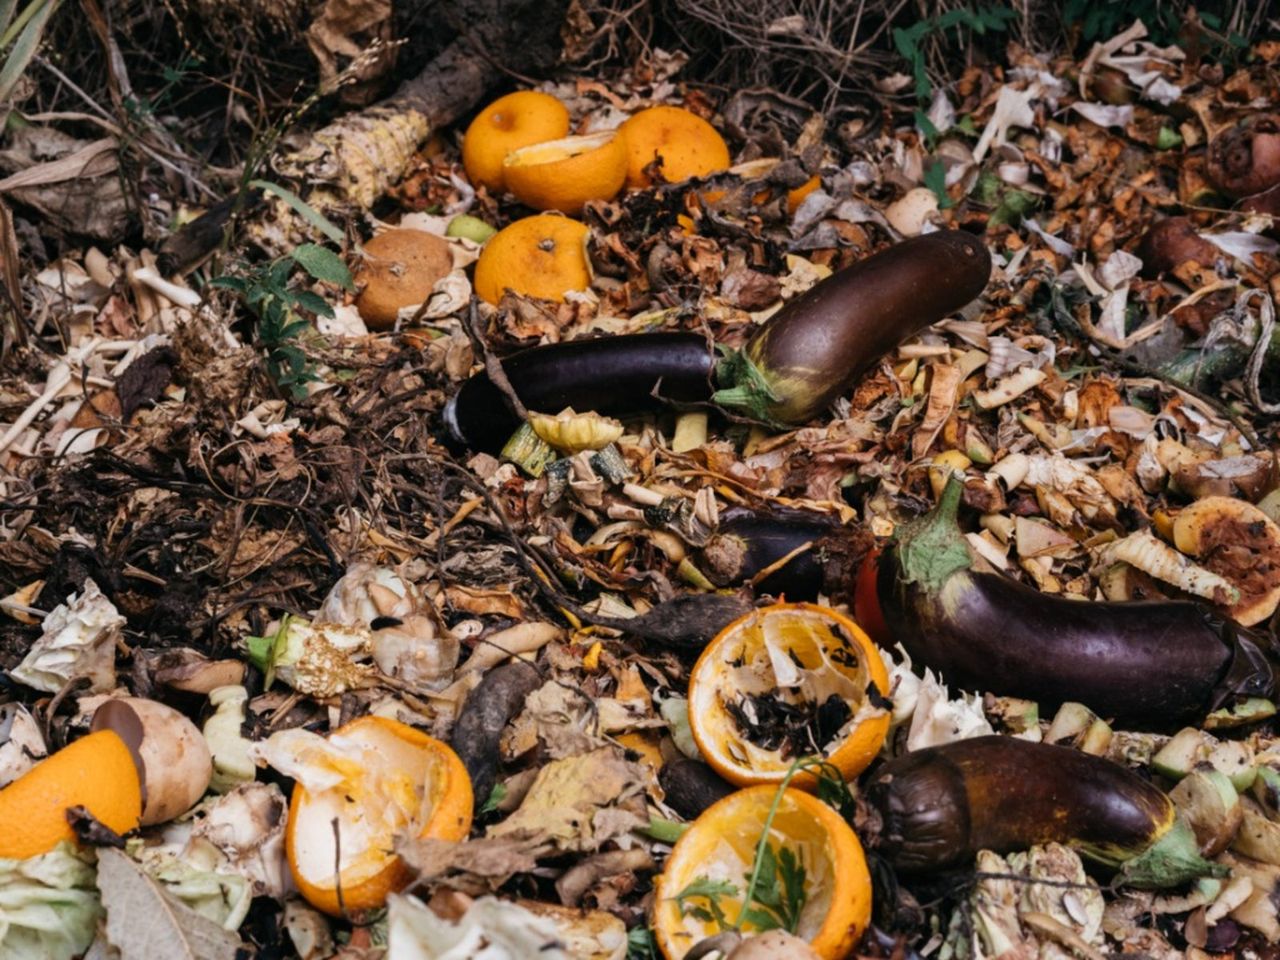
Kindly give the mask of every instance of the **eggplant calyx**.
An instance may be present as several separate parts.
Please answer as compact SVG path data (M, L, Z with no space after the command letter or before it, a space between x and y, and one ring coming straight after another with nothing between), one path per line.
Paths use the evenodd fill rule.
M972 566L972 557L958 523L958 512L964 488L962 482L954 475L949 478L936 507L927 514L903 525L893 532L901 583L920 583L928 592L938 592L951 575Z
M1230 872L1228 867L1207 860L1200 856L1194 834L1189 825L1179 816L1168 831L1142 853L1122 865L1115 885L1146 889L1158 889L1176 886L1204 876L1224 877Z
M779 430L786 429L787 425L774 419L770 411L781 399L776 393L758 366L741 350L722 349L723 355L716 365L715 374L717 382L726 385L712 394L711 402L723 408L739 413Z

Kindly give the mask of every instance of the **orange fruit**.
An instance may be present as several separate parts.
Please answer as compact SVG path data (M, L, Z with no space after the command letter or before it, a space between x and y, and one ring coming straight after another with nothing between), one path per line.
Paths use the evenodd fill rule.
M491 238L482 251L475 267L474 285L477 295L491 304L497 304L507 288L520 294L555 301L563 301L566 291L586 289L590 285L591 275L586 249L590 230L581 222L553 214L541 214L516 221Z
M854 622L826 607L804 603L780 603L751 612L723 629L706 647L690 675L688 703L691 731L701 753L722 777L740 786L781 782L796 758L820 755L850 780L867 767L884 742L891 719L883 698L889 688L887 670L874 644ZM817 780L804 770L791 781L798 787L812 787ZM879 694L868 692L873 684Z
M571 214L579 213L588 200L611 200L622 187L627 175L627 153L625 142L615 130L603 133L559 139L522 148L507 155L503 165L503 174L507 188L521 203L538 210L556 210Z
M479 113L469 126L464 136L462 154L464 168L473 185L483 185L493 193L504 189L503 162L510 152L534 144L566 137L570 122L568 110L557 98L545 93L534 91L520 91L499 98Z
M61 841L75 842L75 835L66 818L66 809L83 805L96 819L120 835L137 828L142 810L142 790L136 760L123 739L113 731L103 730L85 736L44 759L0 792L0 859L25 859L49 852Z
M818 175L814 175L801 185L787 192L787 213L793 214L806 197L821 186L821 179Z
M677 841L655 886L651 924L658 946L667 960L680 960L696 943L721 931L708 895L680 896L690 885L702 879L732 884L735 892L717 895L714 906L724 914L726 924L735 924L743 905L759 842L771 806L777 797L778 807L770 826L770 844L777 864L789 853L804 870L804 899L795 933L825 960L841 960L848 956L870 921L872 901L871 882L863 851L854 830L831 808L810 794L787 788L778 799L776 786L755 786L728 795L705 810ZM745 933L760 929L749 920L741 926ZM753 897L752 909L760 909L760 901ZM780 869L774 884L784 883Z
M693 177L701 177L725 170L730 166L730 155L726 143L712 125L688 110L669 106L659 106L640 111L627 120L620 128L625 138L628 152L627 186L635 188L647 187L652 183L644 168L656 160L660 159L662 175L667 182L677 182Z
M311 905L332 915L382 907L390 893L403 889L413 877L409 869L393 851L397 835L460 841L470 830L473 802L470 779L460 759L446 744L398 721L372 716L352 721L330 735L326 744L334 750L306 748L306 755L294 757L302 774L291 795L286 837L286 855L298 890ZM326 787L312 791L302 784L308 772Z
M363 259L355 274L355 282L363 288L356 302L357 309L368 327L375 331L394 327L400 307L419 305L429 297L435 284L452 270L452 255L448 243L443 238L424 231L400 228L383 231L363 245Z

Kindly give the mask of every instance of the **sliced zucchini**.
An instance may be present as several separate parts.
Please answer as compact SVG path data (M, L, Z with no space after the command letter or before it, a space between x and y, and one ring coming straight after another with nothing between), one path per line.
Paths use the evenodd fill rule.
M1061 745L1074 746L1087 732L1094 722L1100 718L1082 703L1068 702L1059 708L1044 737L1044 742Z
M1252 697L1230 707L1225 707L1208 714L1202 726L1207 730L1227 729L1254 723L1274 716L1277 711L1276 704L1264 698Z
M1187 775L1200 762L1206 759L1212 746L1213 738L1195 728L1185 728L1176 734L1152 757L1151 766L1158 773L1169 778L1177 780Z
M1233 850L1258 861L1275 866L1280 866L1280 824L1268 818L1264 809L1250 797L1242 797L1240 801L1244 818L1230 846Z
M1280 868L1242 856L1223 852L1216 861L1230 867L1233 877L1246 876L1253 882L1254 888L1250 897L1230 914L1232 919L1259 932L1273 943L1280 940L1280 919L1277 915L1277 904L1280 892Z
M1082 752L1097 756L1102 756L1106 755L1113 737L1113 732L1110 726L1104 720L1096 718L1077 745Z
M1194 832L1201 855L1211 858L1228 847L1242 824L1244 814L1239 796L1228 778L1208 764L1201 764L1179 782L1169 794L1175 805Z
M1212 746L1206 759L1217 769L1227 775L1237 790L1242 792L1249 789L1256 776L1256 767L1252 750L1244 743L1239 741L1223 740Z
M1269 764L1262 764L1257 769L1257 774L1251 789L1252 796L1272 818L1280 818L1280 770Z

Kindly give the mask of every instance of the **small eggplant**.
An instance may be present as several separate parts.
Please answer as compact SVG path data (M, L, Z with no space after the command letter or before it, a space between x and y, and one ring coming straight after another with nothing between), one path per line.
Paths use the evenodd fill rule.
M1270 189L1280 183L1280 115L1262 114L1253 116L1236 126L1220 133L1210 143L1207 154L1206 172L1214 187L1229 197L1240 198L1254 195Z
M812 546L760 581L756 586L757 591L797 601L815 600L824 585L824 570L820 542L840 529L836 521L825 515L803 510L781 510L765 513L743 508L733 508L722 515L715 533L703 549L704 566L711 580L721 586L734 585L750 580L790 554L808 544Z
M712 393L711 379L715 368L715 353L704 336L696 333L652 333L616 336L541 346L518 352L502 360L502 368L516 395L529 410L554 414L567 407L609 416L628 416L662 408L661 397L680 402L707 401ZM497 452L520 425L499 389L483 371L471 377L449 401L443 415L453 439L474 449Z
M1077 700L1102 716L1151 729L1173 726L1248 697L1272 697L1275 685L1273 669L1254 633L1198 603L1182 601L1087 602L1049 595L1000 574L976 572L956 519L963 485L952 476L935 511L900 528L878 563L876 598L889 633L920 666L937 670L947 683L962 689L1037 700L1042 710Z
M1120 764L1072 749L1003 736L984 736L919 750L889 761L877 770L864 795L881 816L880 848L897 871L908 874L968 866L981 849L1004 854L1051 842L1064 844L1100 864L1118 869L1125 885L1158 889L1208 875L1222 875L1226 870L1200 857L1193 832L1165 793Z
M716 375L725 387L714 396L715 402L766 422L795 425L809 421L826 409L855 379L884 354L909 337L964 306L981 294L989 279L992 259L981 239L961 231L940 231L904 241L838 272L787 304L757 331L739 352L723 360Z

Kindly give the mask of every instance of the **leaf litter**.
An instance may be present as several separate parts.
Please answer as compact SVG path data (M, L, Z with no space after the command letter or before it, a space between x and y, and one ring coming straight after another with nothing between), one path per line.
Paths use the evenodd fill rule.
M726 577L714 537L736 510L804 513L846 534L798 542L771 561L812 567L813 597L848 608L865 553L931 505L951 472L963 476L970 554L1043 592L1086 601L1197 598L1269 630L1280 595L1270 577L1276 520L1274 301L1280 256L1275 236L1275 43L1230 40L1205 18L1172 35L1164 22L1118 23L1069 55L1010 41L994 61L958 66L935 88L925 41L973 23L937 18L898 38L897 74L881 77L877 113L820 114L790 95L702 90L682 55L653 50L618 69L562 74L540 86L566 104L575 133L612 130L639 107L679 103L726 132L736 164L692 182L663 183L586 205L592 286L554 303L509 292L497 305L476 302L467 270L479 248L447 228L461 213L500 228L528 211L468 181L452 129L425 143L383 205L336 228L291 188L264 181L270 195L303 214L306 240L265 260L240 243L185 275L164 268L154 224L120 244L130 209L112 169L129 156L123 140L39 111L21 90L0 162L22 249L21 314L7 306L0 402L0 664L3 668L0 783L86 731L98 695L149 697L171 703L199 723L213 755L211 796L175 823L144 829L121 850L101 846L0 865L0 944L14 955L261 955L414 957L647 956L654 880L690 812L670 807L658 771L697 754L682 703L693 658L712 636L766 598L769 570ZM532 409L533 430L554 449L544 470L449 441L442 411L466 378L519 348L640 332L694 331L730 348L828 275L910 235L954 226L982 237L997 263L983 298L889 353L815 422L779 431L696 406L618 419ZM1167 895L1114 891L1056 842L1005 854L985 850L961 876L876 881L876 913L860 954L943 950L948 956L1262 953L1278 939L1274 707L1248 699L1260 722L1206 718L1205 759L1233 751L1255 779L1237 784L1255 825L1215 858L1233 872ZM299 906L285 851L287 775L253 768L253 747L281 729L325 733L365 714L400 720L455 746L478 790L468 839L396 838L409 883L380 916L331 920ZM1175 730L1072 729L1062 711L947 685L947 678L886 648L893 719L886 757L988 733L1067 743L1172 784L1156 759ZM387 332L369 332L354 306L355 242L396 221L446 237L455 269ZM307 35L323 83L362 104L396 59L386 5L328 4ZM784 699L757 694L745 719L760 742L820 743L848 717L797 716ZM1213 498L1256 504L1246 536L1224 535L1235 515ZM1192 503L1204 508L1203 550L1177 532ZM878 843L874 813L861 804L854 822L874 862ZM39 919L51 907L73 920L61 934ZM761 895L784 907L785 884Z

